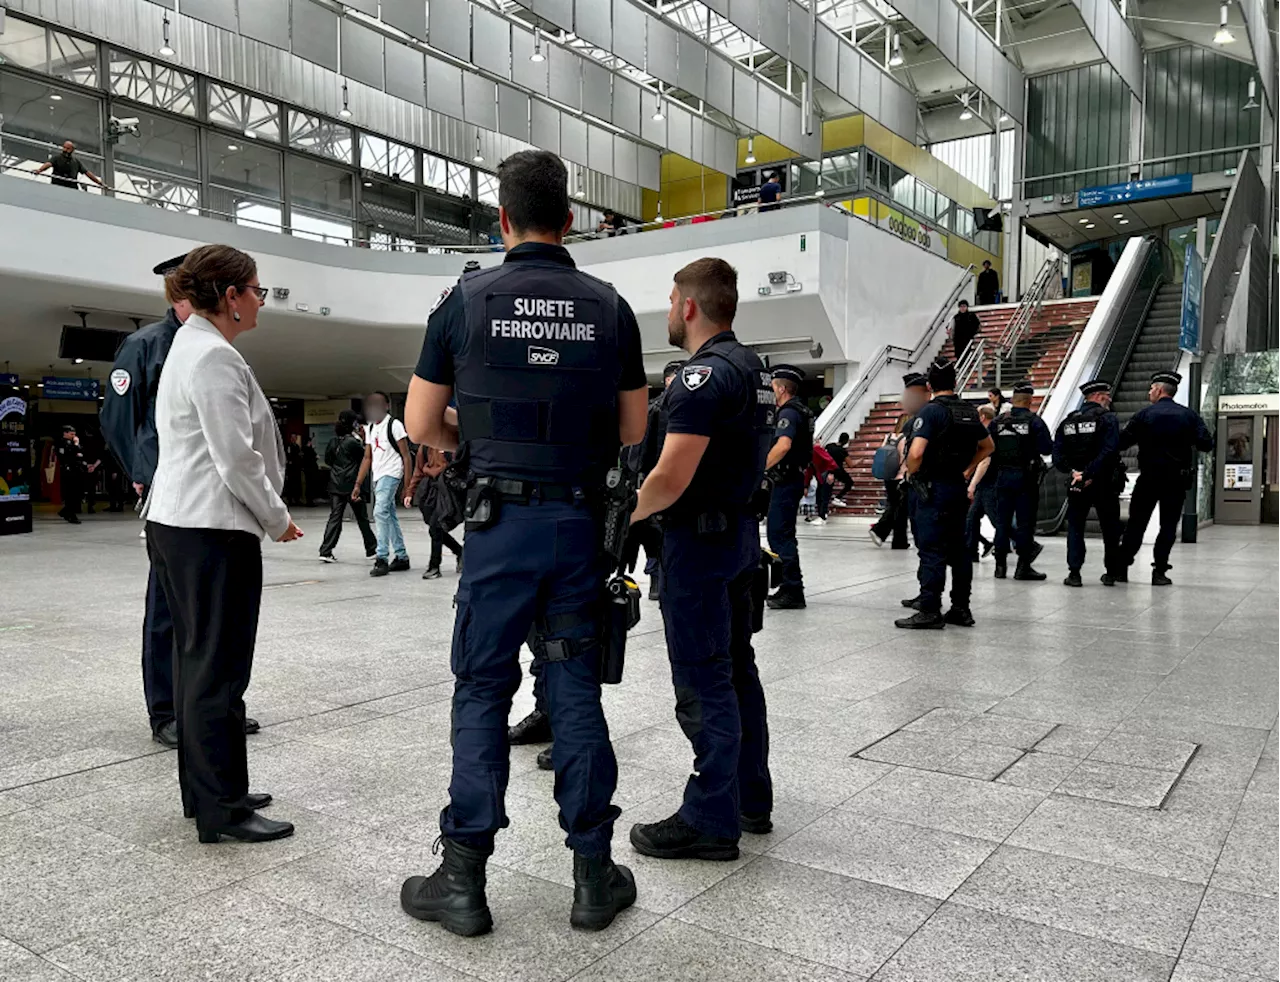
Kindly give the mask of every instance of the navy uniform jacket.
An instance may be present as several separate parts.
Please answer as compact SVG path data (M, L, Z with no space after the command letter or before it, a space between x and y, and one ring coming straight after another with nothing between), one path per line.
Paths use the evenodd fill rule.
M911 425L911 436L929 440L921 470L917 472L920 477L929 481L963 483L965 469L971 461L979 443L990 434L975 415L975 422L962 425L954 421L948 403L963 401L955 396L936 396L916 414Z
M1120 434L1119 447L1121 451L1137 444L1139 471L1145 474L1176 476L1191 469L1195 463L1195 450L1208 452L1213 450L1213 438L1200 415L1170 398L1164 398L1144 408L1132 416Z
M1032 433L1035 439L1035 450L1038 455L1043 456L1053 452L1053 436L1041 417L1034 412L1030 408L1014 406L1010 411L1009 416L1013 419L1024 422L1029 420Z
M160 374L174 337L182 325L170 308L163 320L146 326L126 338L117 353L100 413L100 423L106 442L133 482L150 487L158 461L158 442L155 420L155 404Z
M1099 435L1094 458L1082 470L1085 481L1091 481L1100 477L1109 478L1114 471L1119 452L1119 425L1116 415L1096 403L1086 402L1080 411L1088 419L1096 423ZM1053 459L1055 467L1061 472L1069 474L1074 469L1066 458L1064 426L1060 425L1053 442Z

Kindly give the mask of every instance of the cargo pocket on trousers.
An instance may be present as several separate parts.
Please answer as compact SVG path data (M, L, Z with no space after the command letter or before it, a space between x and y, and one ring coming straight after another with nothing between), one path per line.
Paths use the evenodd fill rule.
M464 597L461 592L453 599L457 610L451 648L451 670L456 677L462 677L468 674L470 665L470 647L473 630L473 611L468 597Z

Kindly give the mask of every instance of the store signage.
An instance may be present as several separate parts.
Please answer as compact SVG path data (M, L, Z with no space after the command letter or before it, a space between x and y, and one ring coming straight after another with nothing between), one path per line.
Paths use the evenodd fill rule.
M947 253L947 237L935 228L925 225L895 209L889 209L887 217L880 220L879 224L894 234L935 254L946 257Z
M1203 271L1202 261L1194 243L1187 243L1185 253L1185 258L1179 348L1194 354L1199 354L1201 298Z
M1165 177L1133 181L1117 184L1084 188L1077 192L1076 207L1082 208L1113 204L1122 204L1140 200L1192 193L1192 175L1188 173Z
M72 378L47 376L43 378L42 398L49 399L89 401L98 401L100 394L100 383L98 379L70 377Z
M1234 490L1238 491L1251 490L1253 486L1253 464L1249 463L1224 464L1223 486L1225 490Z
M1231 395L1219 395L1218 400L1218 414L1231 413L1263 413L1280 412L1280 393L1263 393L1259 394Z
M733 189L732 196L733 204L737 206L745 204L757 202L760 196L760 186L750 186L748 187L738 187Z

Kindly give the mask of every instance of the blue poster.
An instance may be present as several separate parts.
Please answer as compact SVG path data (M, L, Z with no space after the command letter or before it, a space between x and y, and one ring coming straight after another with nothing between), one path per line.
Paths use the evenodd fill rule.
M7 386L17 387L20 383L20 379L18 375L14 373L0 373L0 387Z
M1186 247L1179 346L1183 350L1195 354L1199 354L1200 336L1200 318L1203 266L1201 258L1194 244L1188 243Z
M91 378L61 377L47 376L43 378L42 398L87 401L98 401L100 394L100 381Z
M1077 204L1079 208L1128 203L1139 200L1192 193L1192 174L1180 174L1166 177L1138 180L1117 184L1084 188L1077 192Z

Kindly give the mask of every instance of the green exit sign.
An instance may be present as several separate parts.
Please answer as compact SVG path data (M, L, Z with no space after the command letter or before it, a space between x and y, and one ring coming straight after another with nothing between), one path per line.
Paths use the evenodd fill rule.
M800 237L800 252L806 252L806 235L802 234Z

